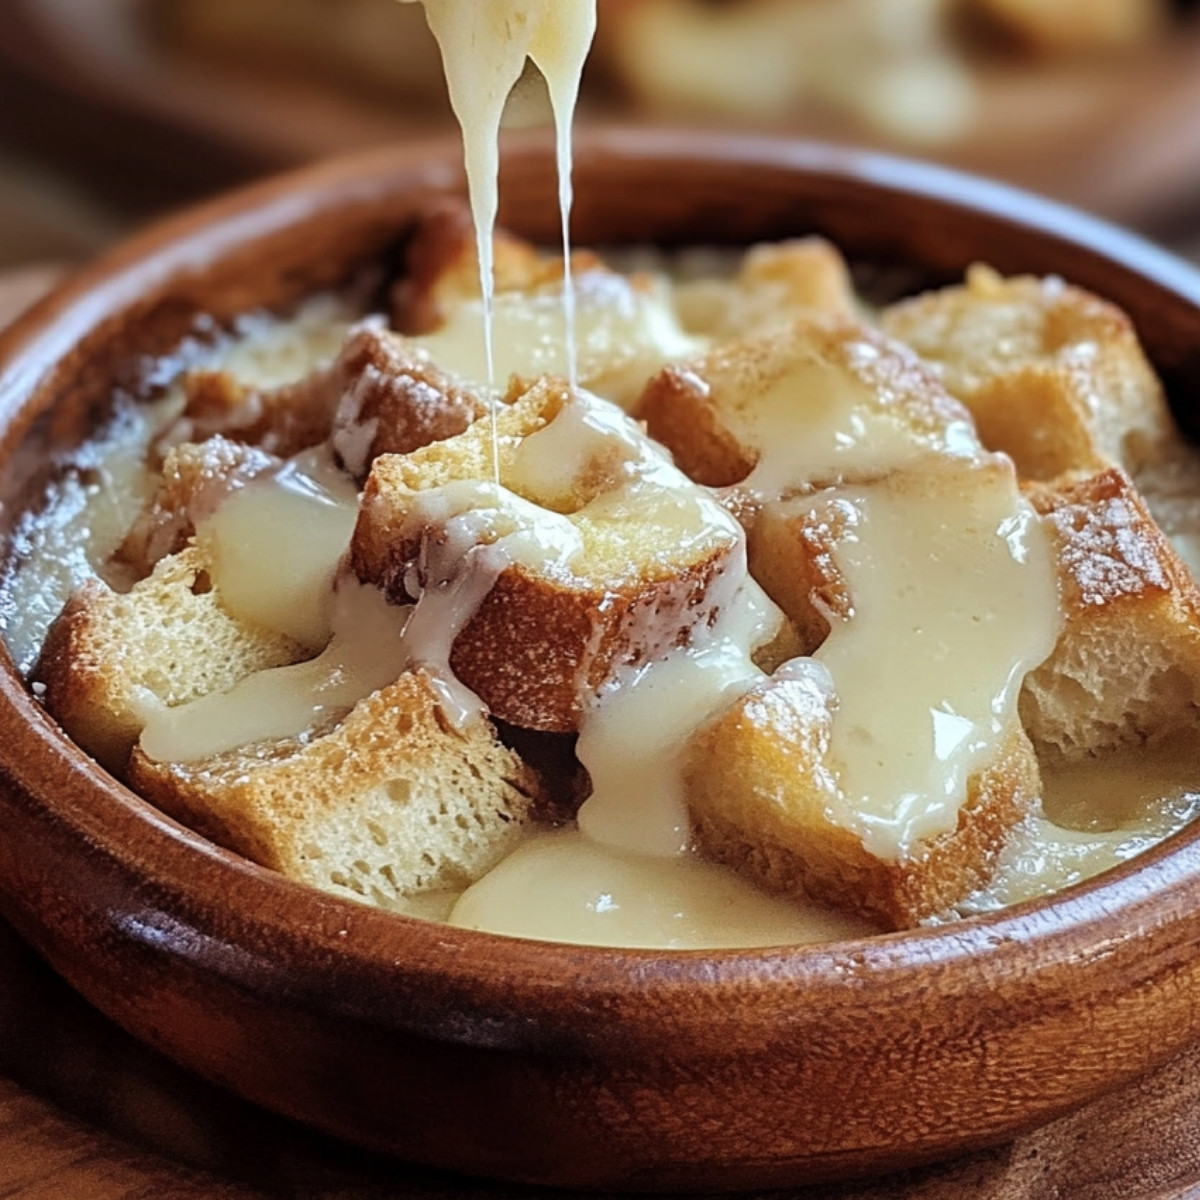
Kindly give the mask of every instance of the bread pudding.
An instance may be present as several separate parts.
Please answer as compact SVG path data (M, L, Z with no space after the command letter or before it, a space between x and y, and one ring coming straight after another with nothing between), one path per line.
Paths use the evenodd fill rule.
M592 252L577 255L578 383L569 383L561 359L560 262L508 234L497 245L497 351L508 381L494 408L469 330L481 321L473 231L466 209L440 204L410 231L406 263L379 310L352 295L319 295L289 315L250 314L229 329L202 328L173 355L149 365L138 397L118 402L112 427L65 466L44 507L20 527L4 583L5 636L35 692L78 744L167 813L226 847L312 886L407 913L503 932L604 944L683 946L798 943L954 919L1082 880L1166 835L1193 817L1200 708L1200 598L1190 565L1200 524L1200 479L1126 317L1106 302L1056 279L1002 278L981 266L961 285L870 308L834 247L815 239L757 246L740 256L681 254L635 268Z

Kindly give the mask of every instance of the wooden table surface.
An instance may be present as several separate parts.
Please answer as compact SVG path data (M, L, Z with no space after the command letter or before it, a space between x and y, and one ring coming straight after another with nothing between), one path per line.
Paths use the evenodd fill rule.
M269 1197L309 1200L522 1200L550 1193L464 1180L413 1168L352 1150L269 1114L202 1082L138 1043L82 1002L0 921L0 1200L257 1200ZM883 1181L773 1194L778 1200L1154 1200L1200 1197L1200 1049L1198 1044L1142 1080L1006 1147ZM0 277L0 327L52 282L57 270L42 265Z

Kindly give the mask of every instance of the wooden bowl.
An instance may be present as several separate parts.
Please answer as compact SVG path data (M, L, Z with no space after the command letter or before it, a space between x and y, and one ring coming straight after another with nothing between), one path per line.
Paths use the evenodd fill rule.
M815 947L723 952L627 952L508 939L402 918L308 890L219 849L173 823L107 775L64 737L10 667L0 673L0 909L95 1006L190 1068L269 1107L371 1148L462 1172L558 1186L723 1189L793 1184L898 1168L1005 1140L1145 1071L1200 1035L1200 831L1188 831L1114 872L1055 897L949 927ZM942 282L980 258L1007 272L1059 273L1128 309L1183 416L1200 383L1200 276L1141 242L1061 208L941 169L782 140L596 131L578 144L576 237L588 244L738 242L818 231L831 237L881 285ZM463 186L454 144L394 148L272 181L168 222L114 252L35 308L0 341L0 511L4 529L42 494L53 456L79 443L103 416L109 394L143 355L172 347L201 312L223 319L250 306L282 304L372 258L389 261L415 207L434 193ZM502 220L523 234L553 244L557 222L549 144L537 138L509 144Z

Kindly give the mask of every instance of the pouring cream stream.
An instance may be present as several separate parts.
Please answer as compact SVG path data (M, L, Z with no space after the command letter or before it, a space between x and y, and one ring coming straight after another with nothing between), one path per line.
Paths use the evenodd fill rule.
M494 235L499 203L499 132L506 101L530 59L546 80L555 118L559 199L563 244L564 274L563 298L569 380L573 388L577 383L573 287L571 282L569 217L572 200L571 129L584 65L596 28L596 0L423 0L428 24L440 46L451 103L462 130L465 169L476 236L483 307L483 331L490 403L497 403L492 332L494 285Z

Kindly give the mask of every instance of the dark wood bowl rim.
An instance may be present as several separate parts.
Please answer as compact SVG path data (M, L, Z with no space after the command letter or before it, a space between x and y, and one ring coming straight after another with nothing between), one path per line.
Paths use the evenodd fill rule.
M28 795L44 797L47 827L101 859L115 888L125 883L190 937L178 938L177 953L202 959L206 968L266 994L281 983L330 1007L388 1023L392 988L419 989L423 980L438 980L442 1008L450 988L476 1016L467 1040L486 1044L492 1020L511 1026L513 996L527 997L560 1034L577 1025L581 996L604 1010L608 1023L632 1029L679 992L711 989L723 1003L684 1011L684 1017L743 1029L778 1024L774 1008L754 1004L759 989L786 989L803 1018L818 1023L852 1003L863 1008L913 996L930 965L949 967L965 1002L1001 980L1015 981L1026 998L1052 994L1063 971L1094 970L1157 930L1165 955L1200 941L1194 898L1200 894L1200 824L1104 875L1053 897L941 927L810 947L672 952L570 946L501 937L404 918L303 887L219 849L174 823L102 771L64 736L31 695L6 656L0 679L0 728L10 732L0 756L0 774ZM287 222L382 189L398 169L413 170L435 186L455 186L460 178L457 144L439 139L306 168L230 194L152 227L65 282L0 337L0 454L7 455L27 424L22 405L46 369L107 315L132 302L152 281L194 267ZM577 141L580 158L600 150L655 159L695 156L777 165L783 171L849 178L870 189L936 200L1061 238L1145 277L1193 307L1200 306L1200 272L1137 237L1050 201L953 171L887 156L780 138L623 129L584 131ZM423 1017L428 1032L464 1037L451 1012Z

